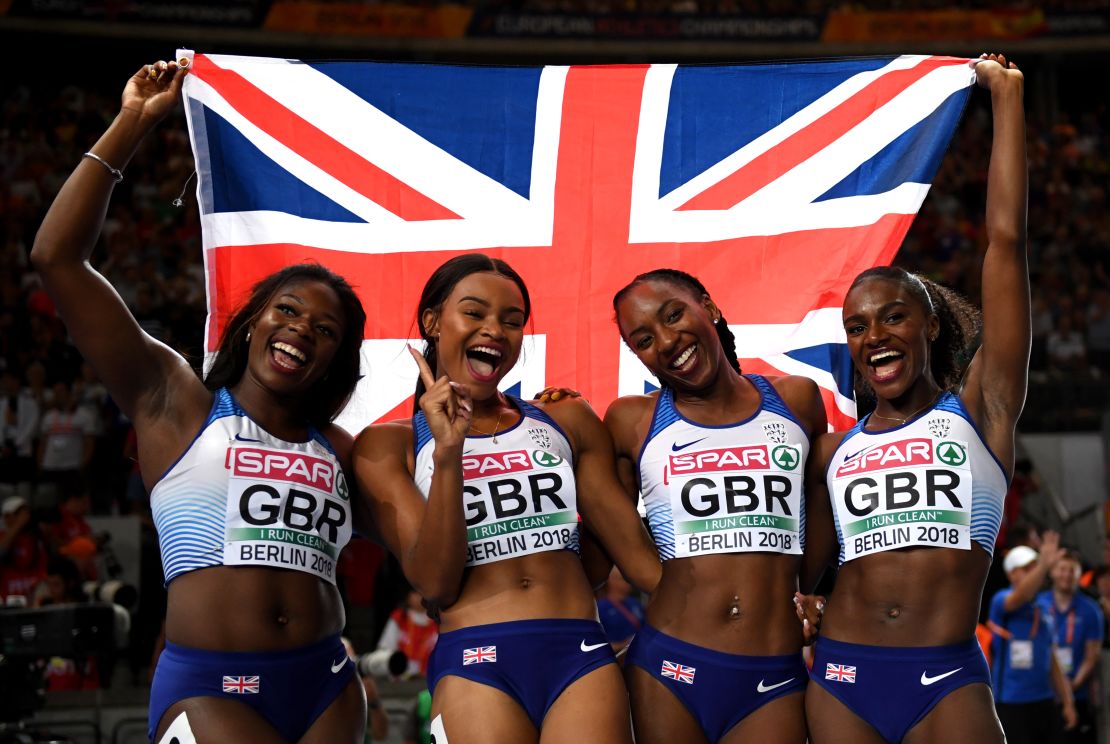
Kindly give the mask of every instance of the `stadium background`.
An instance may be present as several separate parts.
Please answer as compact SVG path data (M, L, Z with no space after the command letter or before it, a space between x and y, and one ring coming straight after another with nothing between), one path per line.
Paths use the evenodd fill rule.
M92 457L79 476L91 495L90 525L113 539L94 559L103 578L114 555L125 579L140 588L129 640L106 670L103 689L50 693L35 718L81 741L141 741L148 667L165 603L149 511L129 458L130 429L88 374L26 263L33 236L58 187L115 113L122 82L142 63L172 56L174 49L306 58L342 58L495 64L743 61L900 53L938 53L968 56L999 49L1018 62L1027 75L1030 172L1029 244L1034 306L1034 341L1029 398L1020 428L1021 467L1007 502L1007 523L1062 530L1065 543L1080 549L1089 567L1107 564L1106 476L1110 361L1110 213L1107 209L1108 161L1104 66L1110 59L1110 1L1062 0L996 8L984 1L954 7L942 0L905 0L899 3L766 0L495 0L460 4L423 1L378 3L229 0L210 2L0 0L0 371L14 373L47 411L60 383L95 420ZM117 286L145 328L199 361L204 308L198 220L188 180L193 168L182 115L151 136L117 188L94 262ZM973 99L897 262L978 297L979 267L985 243L982 222L990 121L988 103L980 92ZM395 567L375 547L363 542L346 552L343 571L351 634L359 651L369 650L401 593ZM0 495L24 494L44 518L57 505L44 473L35 471ZM399 741L399 719L419 684L386 682L381 686L394 724L389 741ZM184 190L183 207L171 203Z

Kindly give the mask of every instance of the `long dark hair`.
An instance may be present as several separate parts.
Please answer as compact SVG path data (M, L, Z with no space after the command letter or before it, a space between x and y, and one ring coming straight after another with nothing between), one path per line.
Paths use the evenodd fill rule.
M848 290L850 292L865 281L876 278L897 282L920 304L926 315L935 314L939 322L939 334L930 344L930 370L934 379L942 389L956 391L977 345L981 326L981 312L960 294L927 278L894 266L880 266L865 271L858 275ZM857 388L861 387L862 378L857 373ZM869 386L863 383L864 392L871 392Z
M620 303L629 291L640 284L650 281L664 281L688 289L700 298L704 296L709 297L709 293L702 283L695 277L681 270L666 268L660 268L636 276L631 282L616 293L613 299L613 308L616 315ZM742 373L737 357L735 336L729 328L727 321L722 313L718 321L714 325L729 365L738 373Z
M427 309L439 314L444 303L459 281L472 274L479 273L492 273L501 275L513 281L521 291L524 304L525 323L530 318L531 306L529 292L522 277L505 261L479 253L470 253L457 256L444 263L430 276L423 289L417 310L416 320L420 335L424 342L423 355L434 375L437 365L436 343L423 324L423 315ZM413 410L414 415L419 411L419 400L426 390L422 379L418 378L415 391Z
M331 422L344 407L360 378L360 354L366 317L361 301L347 280L319 264L305 263L287 267L264 278L254 285L248 299L233 316L223 332L214 362L203 382L210 391L232 386L239 381L247 368L249 348L247 337L252 323L258 318L279 289L287 285L306 282L318 282L332 288L338 296L343 311L344 327L340 344L325 376L316 382L303 398L300 407L310 424L319 427Z

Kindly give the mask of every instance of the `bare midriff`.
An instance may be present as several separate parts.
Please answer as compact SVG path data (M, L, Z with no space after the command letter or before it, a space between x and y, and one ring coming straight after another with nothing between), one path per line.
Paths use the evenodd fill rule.
M802 626L796 615L793 600L799 563L799 556L754 553L750 554L725 554L673 559L664 562L662 578L647 610L646 619L651 626L668 635L720 652L748 655L778 655L796 653L802 646Z
M896 647L921 647L949 645L966 641L974 636L980 609L980 600L990 563L990 556L977 544L970 551L927 547L887 551L848 562L841 566L823 621L821 636L851 643Z

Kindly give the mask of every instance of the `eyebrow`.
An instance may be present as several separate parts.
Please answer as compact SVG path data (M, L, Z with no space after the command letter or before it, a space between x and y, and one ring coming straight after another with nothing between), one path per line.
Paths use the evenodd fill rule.
M307 305L306 301L301 297L291 292L286 292L278 296L278 299L287 298L293 299L302 305ZM327 319L341 326L345 325L340 319L329 311L323 311L321 314Z
M901 299L896 299L885 303L879 307L878 312L882 313L890 309L895 306L908 306L907 302ZM849 321L861 319L861 314L855 314L845 318L843 322L847 322Z
M458 304L462 304L463 302L470 301L477 303L485 307L491 307L491 303L488 301L482 298L474 296L463 296L458 300ZM513 306L506 309L511 312L518 312L524 315L524 309Z

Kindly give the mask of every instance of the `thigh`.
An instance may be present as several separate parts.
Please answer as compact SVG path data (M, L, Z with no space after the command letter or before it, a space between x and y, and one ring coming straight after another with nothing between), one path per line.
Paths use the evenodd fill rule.
M192 732L197 744L205 744L238 741L262 744L284 744L284 740L272 726L256 711L244 703L215 697L194 697L177 701L167 709L158 725L155 741L160 742L165 731L181 712L185 712Z
M678 741L687 744L707 743L699 723L682 702L663 684L641 668L631 664L625 667L625 677L631 702L631 709L637 744L673 744Z
M541 744L582 744L586 742L601 742L616 744L632 744L632 736L628 695L617 664L605 664L576 680L563 691L549 709L543 721L540 739Z
M454 676L448 675L438 680L433 697L431 714L433 719L440 715L448 741L452 744L488 744L492 742L511 742L515 744L533 744L538 741L538 733L521 705L506 693L494 687Z
M960 740L1001 744L1004 740L1003 730L995 710L990 689L986 684L978 683L960 687L946 696L919 722L908 732L904 740L908 744L929 744L935 742L939 744L952 741L956 731Z
M300 744L327 744L349 742L360 744L364 741L367 719L367 709L365 691L361 681L357 674L352 674L350 682L311 725L307 732L300 738Z
M821 686L811 681L807 687L805 695L805 705L806 719L810 740L814 744L886 744L878 732L873 727Z
M742 744L746 742L758 742L762 744L806 744L807 734L805 715L805 694L800 691L776 699L758 708L730 729L721 740L721 744Z

